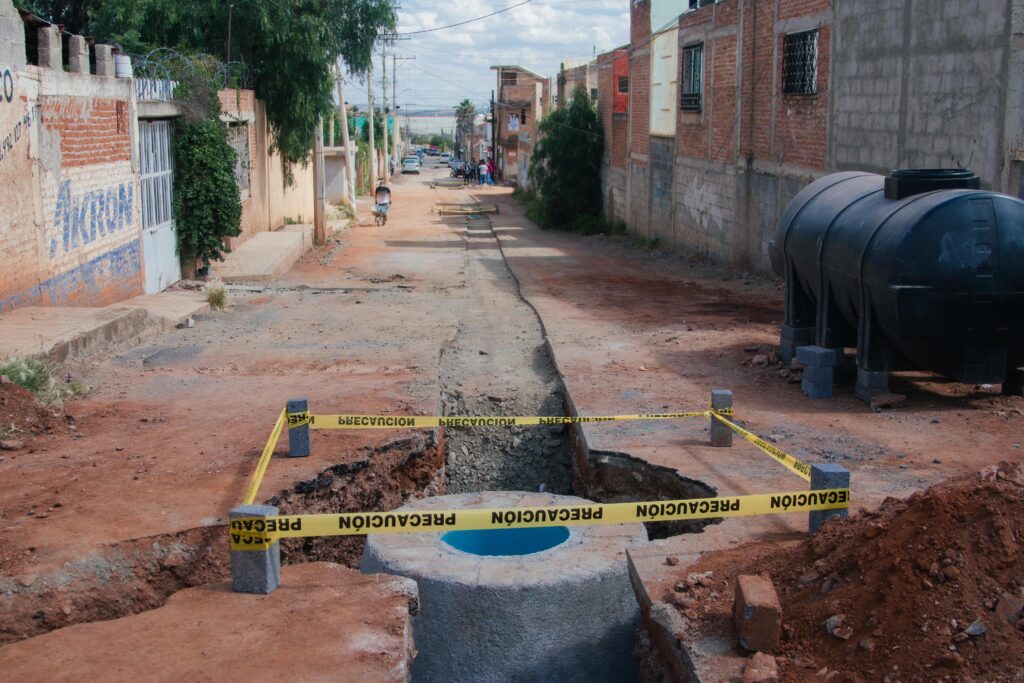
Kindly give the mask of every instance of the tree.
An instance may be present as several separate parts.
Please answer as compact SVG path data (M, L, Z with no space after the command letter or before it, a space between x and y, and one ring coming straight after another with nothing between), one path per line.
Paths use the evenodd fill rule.
M264 102L275 146L289 163L304 162L309 152L318 116L330 114L334 106L331 68L339 54L353 73L366 73L372 57L372 47L382 34L394 31L395 13L391 0L249 0L245 2L213 2L205 0L21 0L40 15L64 23L70 32L93 36L100 42L115 42L130 52L142 53L158 47L170 47L180 51L209 53L225 61L242 61L249 67L256 96ZM229 14L231 41L228 45Z
M455 107L456 121L456 139L460 152L468 156L468 141L469 137L472 133L474 123L477 112L474 104L468 99L464 99Z
M576 91L568 108L554 110L542 119L538 127L538 140L531 156L529 178L537 196L531 207L530 216L544 229L578 230L584 232L599 231L604 227L600 178L603 131L592 101L582 85Z

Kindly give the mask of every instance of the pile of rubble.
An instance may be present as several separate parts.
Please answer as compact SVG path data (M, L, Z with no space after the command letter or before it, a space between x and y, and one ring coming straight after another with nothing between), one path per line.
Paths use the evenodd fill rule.
M680 578L669 600L678 606L693 631L718 632L758 655L747 662L746 681L844 681L1021 680L1024 670L1024 465L1004 463L974 476L951 480L903 500L887 499L878 511L828 523L814 538L785 547L762 543L709 555Z

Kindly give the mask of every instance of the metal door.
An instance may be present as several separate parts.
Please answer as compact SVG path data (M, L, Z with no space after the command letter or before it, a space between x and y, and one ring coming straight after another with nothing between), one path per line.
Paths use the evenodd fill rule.
M145 293L157 293L181 279L180 261L177 252L177 237L173 217L173 167L170 146L170 121L139 121L141 180L141 202L143 233L143 248L145 272Z

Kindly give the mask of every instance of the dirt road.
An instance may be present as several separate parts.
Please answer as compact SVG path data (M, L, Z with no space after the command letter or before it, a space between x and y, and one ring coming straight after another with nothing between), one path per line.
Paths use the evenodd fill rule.
M272 286L232 291L229 310L201 317L195 328L175 331L76 370L95 392L68 405L75 429L41 436L0 462L0 641L8 642L71 625L153 609L182 589L227 576L223 525L285 400L307 397L314 412L380 414L562 414L568 401L581 414L627 413L704 407L711 388L732 388L739 417L761 434L810 461L837 461L853 471L856 505L868 506L1001 459L1020 459L1024 435L1024 402L984 388L955 385L930 377L900 376L893 387L909 398L899 410L873 413L844 388L830 401L809 401L773 367L752 366L750 348L775 343L783 296L775 280L732 274L621 239L545 233L530 225L508 189L430 189L429 173L396 179L389 225L375 228L367 211ZM259 497L291 509L391 509L409 498L437 492L505 488L573 490L565 431L448 431L443 454L432 435L383 431L315 432L312 457L289 460L281 447L272 462ZM709 450L703 421L590 426L582 431L591 451L623 454L603 484L586 492L610 499L669 494L668 478L687 477L726 494L796 489L805 486L749 445ZM730 522L701 537L701 546L800 532L797 516ZM500 201L492 235L467 236L462 218L440 218L430 211L436 201ZM287 562L329 559L352 563L361 548L356 542L289 545ZM671 552L695 552L694 537L679 536L651 544L652 567Z

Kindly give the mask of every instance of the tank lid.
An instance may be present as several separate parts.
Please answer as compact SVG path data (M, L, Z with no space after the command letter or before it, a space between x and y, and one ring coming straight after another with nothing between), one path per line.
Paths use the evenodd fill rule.
M887 199L897 200L917 194L939 190L958 189L980 189L980 180L976 174L969 169L898 169L891 171L890 175L885 178L885 195Z

